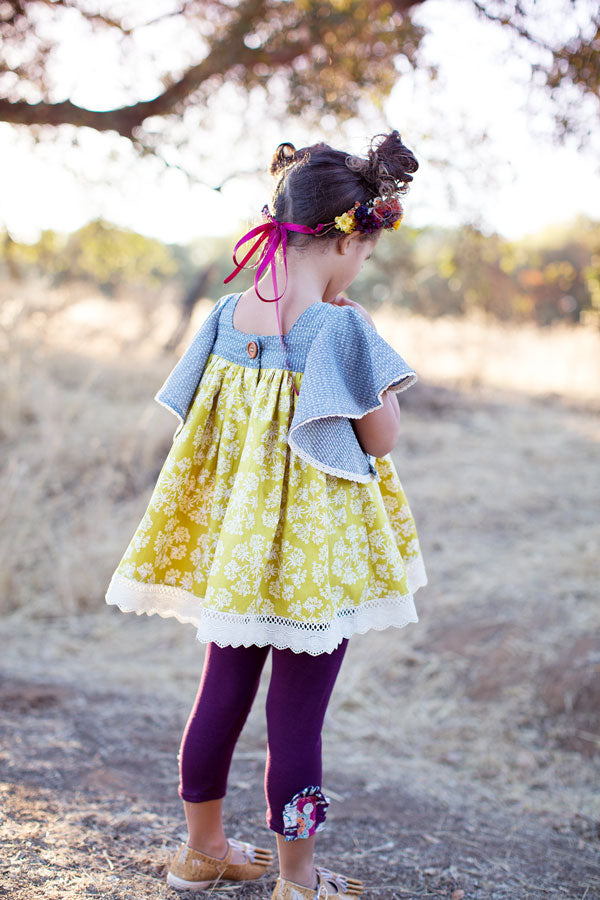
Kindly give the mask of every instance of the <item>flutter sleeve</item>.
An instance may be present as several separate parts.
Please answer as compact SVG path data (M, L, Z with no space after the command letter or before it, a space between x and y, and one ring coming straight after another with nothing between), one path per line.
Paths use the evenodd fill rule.
M330 306L326 320L308 352L301 387L288 437L288 444L297 455L326 473L361 482L379 480L373 457L362 450L350 420L360 418L383 405L382 396L387 389L398 393L415 383L417 375L407 363L354 308Z
M219 317L223 306L232 295L226 295L219 300L200 328L196 333L192 341L166 379L154 397L157 402L169 409L179 418L180 422L174 434L174 438L183 426L189 408L199 383L217 335Z

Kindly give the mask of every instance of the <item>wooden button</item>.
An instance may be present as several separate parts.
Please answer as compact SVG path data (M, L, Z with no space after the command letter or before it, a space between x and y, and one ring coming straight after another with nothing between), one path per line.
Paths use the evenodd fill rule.
M254 341L250 341L247 345L247 351L249 358L253 359L257 356L258 352L258 346Z

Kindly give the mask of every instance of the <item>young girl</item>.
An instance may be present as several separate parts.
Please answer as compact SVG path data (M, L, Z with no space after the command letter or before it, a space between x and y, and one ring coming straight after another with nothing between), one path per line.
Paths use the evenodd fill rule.
M416 381L416 374L377 332L368 312L343 294L370 256L383 229L397 230L403 214L399 199L419 165L396 131L374 138L366 160L320 144L296 150L289 142L278 146L269 170L276 178L270 210L264 206L264 222L241 238L234 251L235 268L227 282L259 254L254 288L222 297L154 398L181 419L145 514L111 580L105 599L125 611L170 616L196 625L198 639L207 644L202 680L181 742L179 791L188 825L188 841L177 850L166 879L179 890L201 890L223 880L239 881L260 878L272 861L271 851L225 837L221 810L233 751L252 704L266 658L272 653L272 671L266 704L268 747L265 776L268 827L276 833L280 873L272 896L278 900L323 900L329 893L348 898L362 893L362 882L314 865L315 833L323 828L329 800L322 790L321 731L327 706L351 635L417 621L412 592L427 582L413 519L390 456L399 434L399 408L394 395Z

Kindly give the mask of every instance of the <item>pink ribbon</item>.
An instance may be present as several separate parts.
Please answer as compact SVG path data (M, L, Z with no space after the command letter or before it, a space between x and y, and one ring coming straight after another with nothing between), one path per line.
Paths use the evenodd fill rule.
M278 222L269 212L267 205L262 208L263 215L267 217L269 221L250 230L236 244L233 253L233 260L236 266L230 275L224 279L224 283L228 283L244 268L257 268L254 284L256 295L264 302L276 302L276 314L280 339L285 365L289 368L281 327L278 302L283 296L287 288L288 277L286 252L287 248L287 231L293 231L308 234L319 234L325 226L321 224L314 229L310 227L287 222ZM270 264L275 297L271 298L263 297L258 288L259 280ZM275 259L277 251L281 244L285 275L285 283L282 293L278 293ZM236 255L238 249L256 237L257 239L240 263ZM258 261L250 266L245 266L262 244L264 244ZM296 387L292 382L293 390L298 394Z

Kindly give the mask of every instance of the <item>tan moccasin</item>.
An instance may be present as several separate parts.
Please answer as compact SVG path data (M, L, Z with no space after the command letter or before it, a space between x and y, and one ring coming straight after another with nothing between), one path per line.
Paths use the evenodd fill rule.
M270 850L256 847L251 844L233 839L228 839L229 846L226 856L221 859L212 857L190 848L187 844L182 844L172 860L167 877L167 883L176 890L203 890L214 886L222 881L237 881L254 880L262 877L273 860ZM234 849L241 850L245 857L244 863L230 863Z
M316 889L309 888L279 877L272 895L272 900L326 900L331 896L340 900L353 900L364 892L364 888L362 882L331 871L323 867L316 867L318 883Z

